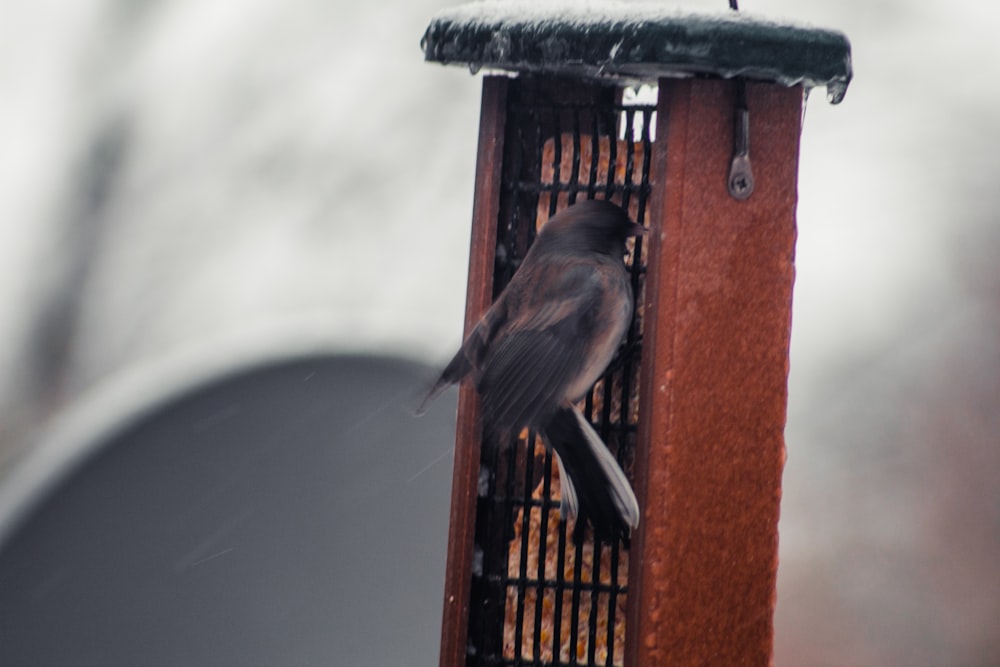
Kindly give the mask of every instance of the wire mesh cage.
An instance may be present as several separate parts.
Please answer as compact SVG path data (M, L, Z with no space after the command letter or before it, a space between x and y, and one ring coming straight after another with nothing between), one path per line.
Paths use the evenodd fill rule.
M551 451L527 428L507 442L487 440L482 447L467 655L469 665L621 665L623 660L629 552L624 544L596 542L588 529L561 520L558 470ZM655 105L624 97L621 87L564 85L550 78L523 77L509 83L493 287L495 299L510 280L542 225L558 211L582 199L607 199L625 208L633 220L644 222L647 217ZM637 387L641 344L642 294L646 263L641 236L630 243L626 259L637 307L625 341L615 360L585 399L584 413L627 473L632 469L638 417Z

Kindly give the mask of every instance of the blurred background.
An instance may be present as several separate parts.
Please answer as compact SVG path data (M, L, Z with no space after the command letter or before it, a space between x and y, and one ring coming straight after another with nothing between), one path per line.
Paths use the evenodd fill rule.
M100 404L113 412L133 378L152 372L165 395L207 376L297 355L375 355L436 366L460 343L481 83L464 70L424 64L418 43L432 13L455 2L107 0L5 2L0 7L0 479L35 446ZM740 7L749 13L843 30L852 40L855 77L842 104L831 107L817 90L806 108L800 160L797 261L776 631L776 665L1000 664L1000 233L1000 90L1000 10L979 0L942 2L745 0ZM448 491L410 483L393 499L397 506L429 493L426 543L443 554ZM445 485L450 461L446 436L437 438L403 478L427 468ZM693 9L723 10L724 0L683 3ZM438 619L439 595L423 599L431 618ZM420 385L413 365L399 378ZM386 457L406 443L384 442Z

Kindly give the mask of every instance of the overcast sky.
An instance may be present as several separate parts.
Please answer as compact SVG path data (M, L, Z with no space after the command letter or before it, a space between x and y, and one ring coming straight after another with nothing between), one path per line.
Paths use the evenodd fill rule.
M5 0L0 6L0 439L0 453L16 449L60 412L131 370L188 354L224 357L240 350L302 346L394 354L437 363L458 344L462 325L480 81L466 70L423 63L418 41L431 15L448 2L215 1ZM741 7L750 13L843 30L852 40L855 77L842 104L832 107L820 90L808 102L801 147L786 494L806 493L813 463L844 438L821 419L833 398L855 391L847 375L932 365L936 352L959 346L991 369L999 364L989 323L996 310L997 199L995 181L1000 169L1000 52L996 38L1000 9L979 0L942 2L746 0ZM817 547L811 533L796 528L818 519L788 509L787 494L782 536L783 557ZM723 0L683 5L718 11Z

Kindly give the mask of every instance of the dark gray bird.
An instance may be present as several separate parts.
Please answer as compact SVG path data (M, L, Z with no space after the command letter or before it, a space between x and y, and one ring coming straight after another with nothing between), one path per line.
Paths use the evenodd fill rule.
M626 539L639 520L639 508L633 492L618 463L575 404L582 399L605 370L621 344L632 316L633 296L624 260L626 238L645 232L643 226L633 223L623 209L607 201L589 200L566 208L545 223L515 275L463 344L426 396L421 409L445 387L471 376L482 399L485 427L496 432L534 428L557 456L561 480L563 516L589 518L597 537L606 540Z

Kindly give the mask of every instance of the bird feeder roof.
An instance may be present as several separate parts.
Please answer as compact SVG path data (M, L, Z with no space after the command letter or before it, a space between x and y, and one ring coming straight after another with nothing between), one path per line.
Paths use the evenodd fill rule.
M426 61L469 66L474 72L484 69L518 73L542 73L629 83L651 83L662 77L713 75L725 78L742 77L770 81L788 86L825 87L831 103L841 102L852 76L850 41L842 32L759 18L742 12L690 13L650 3L592 2L486 1L446 9L433 17L421 41Z

